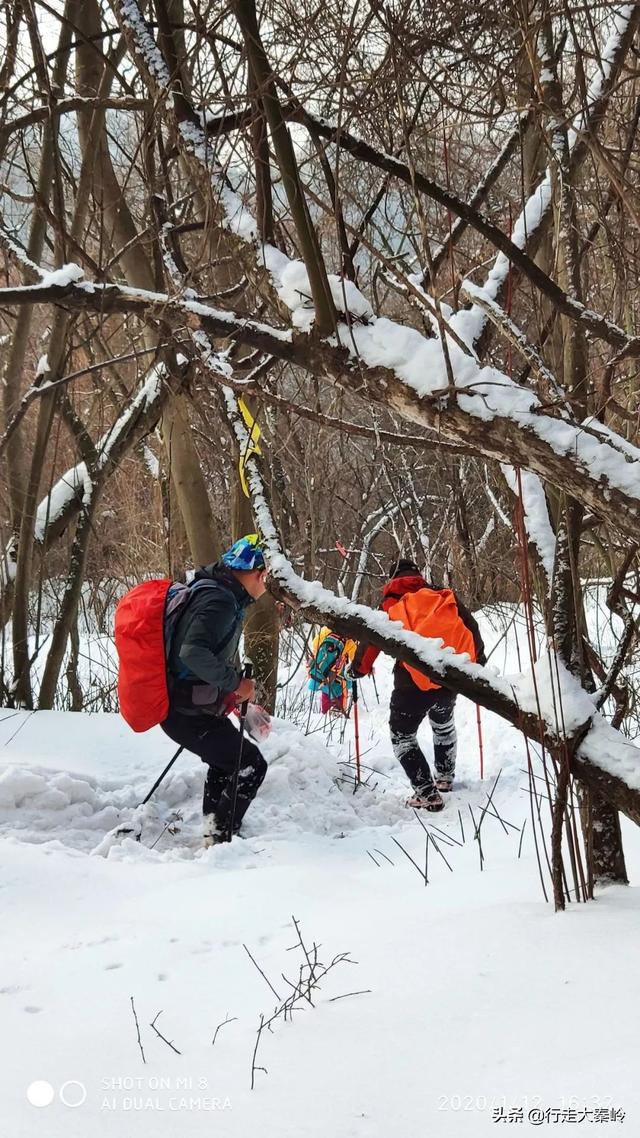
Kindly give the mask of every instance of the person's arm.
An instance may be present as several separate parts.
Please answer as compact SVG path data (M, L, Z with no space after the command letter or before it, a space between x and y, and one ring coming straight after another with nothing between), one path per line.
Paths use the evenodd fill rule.
M215 686L222 693L234 692L240 684L241 676L237 668L217 653L216 649L227 641L238 618L237 609L231 597L227 598L222 592L207 591L190 601L193 607L179 652L179 662L203 682Z
M380 653L380 649L365 642L359 643L352 663L349 669L349 674L355 679L368 676L372 673L374 663Z
M473 636L476 655L476 662L482 665L486 663L486 657L485 648L477 622L470 611L461 601L455 592L454 594L459 614L464 624L471 632Z

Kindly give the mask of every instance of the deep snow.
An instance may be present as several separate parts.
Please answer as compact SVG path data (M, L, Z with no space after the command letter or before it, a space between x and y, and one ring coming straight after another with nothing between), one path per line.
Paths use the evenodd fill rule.
M377 672L380 705L370 683L362 683L363 764L377 771L355 795L349 783L352 727L340 746L337 725L329 741L314 713L309 736L280 720L264 748L271 770L246 822L246 840L205 852L199 848L199 801L204 769L196 759L182 755L153 802L140 842L104 837L131 813L174 750L159 730L135 737L117 716L0 711L0 831L3 841L2 1091L4 1132L20 1138L119 1135L326 1136L480 1136L496 1132L493 1109L524 1107L522 1129L530 1129L529 1109L622 1109L625 1122L597 1123L599 1134L636 1133L640 1111L637 1083L637 1014L640 980L635 963L638 920L637 888L610 887L591 905L574 905L561 916L544 903L534 853L523 744L516 733L484 712L485 781L479 780L475 707L459 703L459 786L443 813L425 821L461 842L460 808L465 844L451 844L432 831L452 870L432 846L427 886L398 844L423 867L425 834L404 804L408 787L390 752L386 723L391 668L383 661ZM292 922L294 915L309 946L317 942L324 963L345 951L356 964L338 963L309 1005L261 1039L255 1090L250 1090L252 1056L260 1014L272 1014L277 1000L242 947L246 945L282 998L303 961ZM500 770L495 799L500 815L517 828L528 818L518 857L521 833L487 814L482 826L483 872L472 833L469 804L477 818ZM39 1080L53 1087L53 1103L39 1108L27 1100L27 1088ZM630 870L637 881L640 855L636 829L625 826ZM180 833L161 832L172 811L181 812ZM148 1026L159 1011L158 1028L182 1054L175 1054ZM133 996L147 1063L142 1063L131 1004ZM212 1046L215 1028L231 1016Z

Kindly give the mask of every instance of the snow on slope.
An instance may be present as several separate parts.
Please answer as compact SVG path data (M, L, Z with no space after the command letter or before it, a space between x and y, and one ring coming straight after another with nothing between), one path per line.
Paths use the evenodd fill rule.
M407 786L390 752L386 722L391 669L386 661L378 670L379 705L370 684L362 683L362 746L371 784L354 794L347 781L352 738L327 740L313 715L309 737L281 720L264 748L271 769L246 821L246 840L205 852L199 848L198 815L204 767L182 755L155 799L139 843L126 838L99 856L90 856L113 826L128 818L174 750L159 730L135 737L116 716L0 712L0 834L3 840L3 969L0 992L3 1021L0 1072L5 1133L21 1138L220 1136L224 1138L317 1136L476 1138L495 1132L492 1109L553 1107L627 1110L627 1128L600 1125L599 1134L631 1133L640 1116L636 1071L638 973L634 965L639 907L635 889L608 889L597 902L556 917L541 898L529 819L518 858L519 832L487 816L483 826L484 871L471 835L469 804L477 815L500 769L495 800L504 819L520 828L529 812L522 743L516 733L483 712L486 778L479 783L475 708L459 701L460 787L433 824L460 842L460 807L466 842L438 845L452 868L431 848L427 887L401 848L424 865L424 832L403 805ZM309 1006L261 1040L255 1090L250 1091L251 1061L260 1014L271 1014L277 1000L246 954L245 944L282 998L302 963L292 916L309 944L318 943L324 962L346 951L355 962L336 965ZM55 1098L45 1107L30 1105L26 1090L37 1080L50 1084ZM163 821L175 809L183 815L178 834L162 833ZM610 976L626 991L610 1015ZM630 864L640 865L635 829L629 831ZM148 1026L159 1011L158 1028L181 1054L172 1051ZM141 1061L131 1003L133 995L146 1061ZM212 1046L215 1028L231 1016Z

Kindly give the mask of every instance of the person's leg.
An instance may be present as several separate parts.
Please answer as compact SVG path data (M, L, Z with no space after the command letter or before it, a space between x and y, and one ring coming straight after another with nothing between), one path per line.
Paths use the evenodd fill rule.
M203 816L214 817L216 811L221 797L228 780L228 774L209 763L203 791Z
M226 719L225 723L224 740L225 767L228 771L227 780L215 810L215 819L220 831L224 833L228 833L231 817L233 821L233 830L239 830L241 821L263 783L266 772L266 764L259 750L249 737L245 734L238 778L238 786L235 803L233 800L233 784L240 746L240 734ZM222 765L216 753L216 766Z
M394 754L402 766L416 792L421 795L430 793L434 786L430 767L417 741L417 731L427 712L425 694L413 684L412 688L404 687L394 689L391 696L389 726Z
M163 730L170 738L201 758L208 766L203 795L204 836L211 837L227 828L233 807L233 781L240 748L240 735L229 719L209 716L188 716L172 713L161 725ZM245 734L233 828L238 829L243 816L265 777L267 765L258 749Z
M441 688L429 693L430 697L428 714L433 736L435 773L440 789L448 789L454 780L457 748L457 736L454 716L456 696L453 692Z
M216 750L215 742L219 720L210 716L186 716L172 711L167 719L161 724L162 729L174 742L182 744L189 751L197 755L208 766L203 793L203 832L205 837L211 837L216 830L215 811L229 775L211 765L210 759Z
M227 834L232 817L234 830L239 830L239 826L262 784L266 771L266 764L259 750L245 732L243 750L238 777L238 788L235 802L233 802L233 787L240 748L240 734L229 718L215 719L215 725L205 737L206 749L202 751L202 757L209 767L204 794L204 815L214 815L216 831Z

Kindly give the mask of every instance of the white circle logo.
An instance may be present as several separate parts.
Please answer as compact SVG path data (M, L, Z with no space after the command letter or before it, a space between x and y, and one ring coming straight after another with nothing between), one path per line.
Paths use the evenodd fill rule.
M62 1084L59 1091L59 1096L62 1103L67 1107L74 1108L81 1106L86 1101L87 1095L86 1087L82 1082L75 1080L69 1080Z
M42 1080L38 1080L31 1083L26 1090L26 1096L29 1102L32 1106L41 1108L50 1105L54 1098L55 1092L53 1087L48 1081Z

